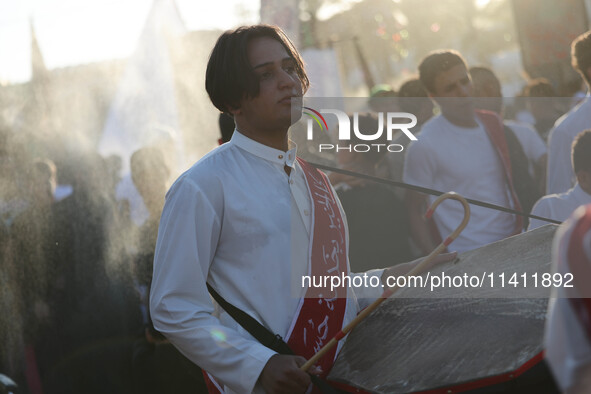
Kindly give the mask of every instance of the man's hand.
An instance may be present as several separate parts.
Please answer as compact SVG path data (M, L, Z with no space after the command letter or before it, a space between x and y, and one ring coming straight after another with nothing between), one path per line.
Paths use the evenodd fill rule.
M282 355L277 354L271 357L263 369L260 376L260 380L266 393L274 394L279 393L305 393L311 382L310 376L299 368L308 360L300 356ZM322 372L317 368L311 368L310 372L316 374Z

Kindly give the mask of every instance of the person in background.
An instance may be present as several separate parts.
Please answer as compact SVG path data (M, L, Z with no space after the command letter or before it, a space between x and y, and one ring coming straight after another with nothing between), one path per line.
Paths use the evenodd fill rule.
M573 140L580 132L589 128L591 124L591 100L588 95L581 103L557 121L549 136L549 142L548 165L546 194L552 194L565 192L573 187L576 178L571 164L571 149ZM575 38L571 46L572 67L581 74L589 88L591 81L591 30Z
M577 106L580 102L584 100L587 94L587 85L583 79L582 79L580 74L576 74L576 77L566 82L563 87L561 94L562 97L569 97L570 101L567 107L567 111Z
M155 329L149 314L149 291L152 279L153 263L159 223L170 173L162 152L158 147L144 147L134 152L130 158L131 177L147 208L150 215L139 229L138 249L134 259L134 277L141 303L140 308L144 328L140 337L135 341L133 349L133 364L134 392L140 394L171 392L180 394L205 393L205 385L201 371L187 359Z
M538 78L529 82L526 87L527 107L535 119L534 127L546 144L549 133L558 118L560 117L561 113L557 106L556 100L557 94L551 83L546 78Z
M398 95L398 104L401 112L406 112L415 115L417 119L417 124L412 128L412 132L415 136L419 135L423 124L433 116L434 105L423 85L418 78L411 78L403 83L400 87ZM390 179L397 181L402 181L404 169L404 162L408 146L411 141L405 134L399 132L398 136L393 139L391 143L403 146L403 151L388 154L386 159L388 163L390 171ZM404 190L398 189L394 191L399 198L404 198Z
M508 169L508 150L502 122L496 113L475 111L472 81L464 59L458 52L451 50L435 51L425 57L419 66L420 79L431 97L441 109L441 114L434 117L423 125L419 139L410 144L404 166L404 183L445 191L454 191L466 197L514 208L521 209ZM448 236L462 220L463 210L460 204L445 201L434 214L434 222L422 219L430 197L414 191L408 191L406 200L409 213L411 232L417 246L425 254L438 244L438 240ZM514 215L473 206L469 224L454 242L454 248L460 252L470 250L521 232L523 225L521 218Z
M582 132L576 137L572 147L572 165L577 178L577 182L574 187L567 192L559 194L554 194L545 196L538 201L533 208L531 214L559 221L563 221L567 219L575 209L582 205L591 204L591 129ZM528 231L546 224L546 222L536 219L531 219Z
M368 105L371 111L375 113L381 112L385 113L390 112L399 112L398 101L398 95L396 91L390 85L386 84L378 84L373 87L370 92L370 97L368 101Z
M36 392L38 387L41 387L40 372L44 370L47 359L51 357L46 346L49 339L46 333L50 327L50 318L53 317L51 309L51 289L53 278L53 271L50 257L51 243L52 207L54 201L53 194L56 186L57 172L55 164L49 159L35 159L25 170L28 193L26 195L28 205L25 211L15 218L10 233L14 250L16 274L15 283L19 292L16 298L23 318L23 326L25 350L25 371L28 385L30 390ZM3 254L3 258L10 257Z
M578 207L567 221L560 226L554 238L552 267L553 277L558 274L568 286L553 287L552 296L549 301L545 332L545 357L558 385L563 392L570 394L588 394L591 386L591 290L590 282L591 272L591 205Z

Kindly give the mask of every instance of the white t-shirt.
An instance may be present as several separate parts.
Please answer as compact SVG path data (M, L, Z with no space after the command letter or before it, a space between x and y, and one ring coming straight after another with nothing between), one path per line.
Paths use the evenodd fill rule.
M584 101L568 113L557 120L555 127L551 131L549 137L547 183L546 194L553 194L562 193L567 191L574 186L576 179L572 166L571 157L572 144L576 136L581 132L591 128L591 99L588 95Z
M231 140L208 154L178 178L167 194L159 229L155 255L150 307L155 328L164 334L185 356L220 380L228 393L263 392L257 380L268 359L276 353L257 342L223 310L218 317L206 287L206 280L227 301L253 317L271 331L286 338L304 290L301 286L301 277L308 274L308 252L310 248L311 203L304 174L296 158L296 150L280 151L254 141L235 131ZM357 299L379 297L381 289L361 288L349 292L344 324L350 322L358 312ZM381 277L383 270L373 270L368 275ZM291 167L290 176L285 173L284 166Z
M564 221L573 213L575 209L582 205L591 204L591 195L585 192L578 183L574 187L565 193L548 195L541 198L534 206L531 213L535 215L559 221ZM534 229L549 223L536 219L530 219L528 230Z
M411 144L407 152L404 169L404 182L445 192L454 191L465 197L479 200L506 207L513 208L512 202L501 162L482 124L475 128L464 128L453 125L441 114L429 120L423 127L419 139ZM471 216L468 225L449 248L460 252L467 251L510 236L514 231L516 219L513 215L482 207L471 205ZM434 219L440 234L443 239L452 233L462 220L464 213L462 205L456 201L445 201L435 210ZM430 203L436 198L430 195Z

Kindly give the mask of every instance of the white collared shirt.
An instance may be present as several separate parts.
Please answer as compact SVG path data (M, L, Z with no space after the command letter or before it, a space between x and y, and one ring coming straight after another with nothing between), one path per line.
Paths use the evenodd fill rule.
M578 183L574 187L565 193L548 195L541 198L533 207L531 214L559 221L565 221L579 206L591 203L591 195L585 192ZM530 219L528 230L532 230L549 223L536 219Z
M275 353L257 342L223 311L217 316L205 284L206 280L227 301L253 317L274 333L286 337L304 290L300 285L302 275L307 275L311 220L311 203L304 174L296 159L296 148L285 152L261 144L235 131L231 141L212 151L179 177L168 192L160 224L155 256L151 298L151 311L155 328L162 332L185 356L226 384L226 392L258 392L261 388L255 384L268 359ZM351 294L345 317L345 325L359 312L355 296ZM378 297L382 289L361 289L366 293L356 290L359 297ZM370 275L381 276L383 270L374 270ZM289 176L285 171L284 166L292 167Z
M584 101L565 115L558 119L555 126L551 131L549 137L547 177L547 185L546 190L547 194L553 194L565 192L572 188L576 181L576 178L572 167L571 154L572 144L576 136L581 132L587 129L591 128L591 99L588 94Z

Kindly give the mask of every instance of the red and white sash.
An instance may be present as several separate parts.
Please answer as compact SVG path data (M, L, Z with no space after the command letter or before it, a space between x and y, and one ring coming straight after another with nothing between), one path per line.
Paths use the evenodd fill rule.
M312 277L322 278L336 276L348 275L346 230L339 206L326 175L300 158L297 158L305 176L312 205L312 218L308 273ZM347 287L335 287L331 292L330 287L322 288L310 286L301 300L287 336L286 342L294 353L308 359L316 353L342 329L347 305ZM323 371L322 379L329 373L336 357L337 347L335 347L317 363ZM209 393L224 393L222 385L215 381L214 377L204 371ZM330 278L323 283L331 283Z
M311 228L311 234L309 256L309 274L313 277L322 278L336 276L348 275L346 232L345 223L341 215L339 204L335 197L327 177L321 172L302 159L298 158L298 162L302 168L307 181L309 193L312 203L313 220ZM343 287L338 287L332 290L328 288L317 288L312 286L307 289L288 333L286 342L296 354L309 359L342 329L347 303L347 289ZM332 367L336 354L337 348L335 347L321 359L318 364L322 369L325 377Z

